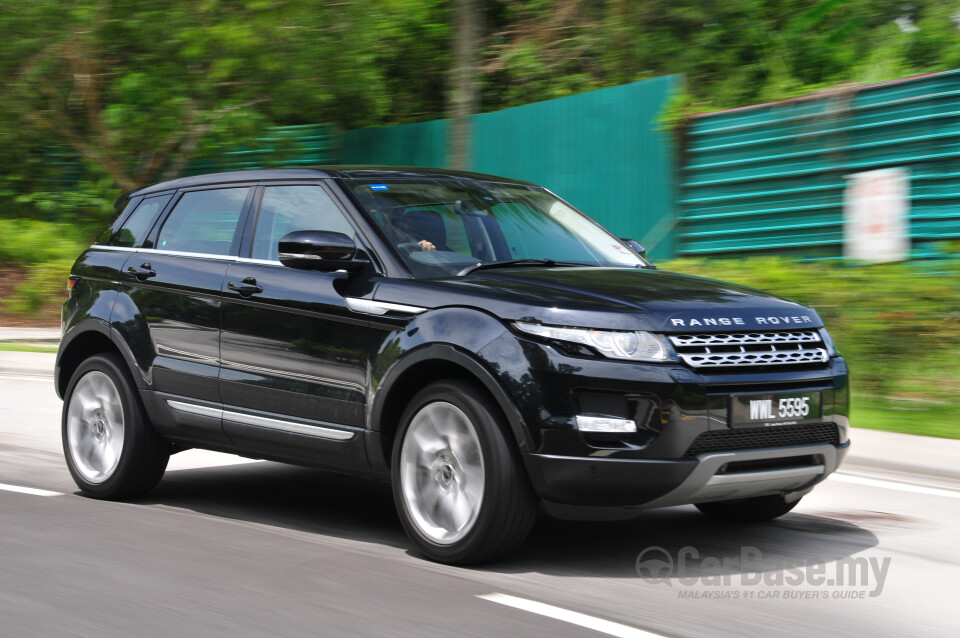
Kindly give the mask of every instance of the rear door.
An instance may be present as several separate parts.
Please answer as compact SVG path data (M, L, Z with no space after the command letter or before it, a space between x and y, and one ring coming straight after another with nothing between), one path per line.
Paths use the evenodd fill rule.
M184 190L178 194L170 212L151 233L151 239L127 261L122 281L132 305L131 316L123 317L114 312L113 321L129 321L135 328L130 334L149 336L149 343L139 347L149 350L149 404L156 406L151 415L158 428L180 440L226 443L217 413L220 397L218 382L219 366L220 293L229 261L234 259L239 245L241 222L253 191L251 184Z
M364 458L361 437L365 413L366 365L370 343L368 321L347 308L345 297L368 295L373 286L369 275L296 270L281 265L278 258L278 241L284 235L295 230L324 230L345 233L361 243L353 226L322 184L264 185L258 194L259 212L253 220L250 256L229 265L223 287L220 390L224 405L224 429L241 451L324 465L354 466Z

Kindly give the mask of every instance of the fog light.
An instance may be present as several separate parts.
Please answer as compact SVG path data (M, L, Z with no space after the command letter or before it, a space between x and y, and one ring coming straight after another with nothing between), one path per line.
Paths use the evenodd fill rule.
M576 421L577 427L581 432L602 433L634 433L638 431L634 420L619 418L576 415Z

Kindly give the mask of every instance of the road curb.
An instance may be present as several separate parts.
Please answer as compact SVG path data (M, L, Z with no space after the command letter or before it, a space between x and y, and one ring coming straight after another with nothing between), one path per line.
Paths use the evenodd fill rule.
M56 328L5 327L0 327L0 343L31 344L56 345L60 342L61 336L60 329Z
M917 474L956 481L960 481L960 440L942 438L857 428L851 428L850 438L851 447L842 468L862 468L877 473L887 472Z
M11 375L18 375L35 377L52 378L57 354L49 353L44 353L9 351L0 351L0 373Z

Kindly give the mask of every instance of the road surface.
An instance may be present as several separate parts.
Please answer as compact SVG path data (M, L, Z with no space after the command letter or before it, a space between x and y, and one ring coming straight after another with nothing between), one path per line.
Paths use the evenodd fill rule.
M475 568L448 567L427 562L409 548L386 485L305 469L196 451L176 455L156 491L136 503L101 502L78 496L60 451L60 404L44 366L18 365L17 360L49 361L0 352L0 410L0 636L527 636L757 636L956 636L960 630L956 604L960 556L960 484L954 479L847 466L805 498L793 513L769 524L750 526L712 523L690 506L652 511L633 521L610 523L561 522L542 516L521 552L510 560Z

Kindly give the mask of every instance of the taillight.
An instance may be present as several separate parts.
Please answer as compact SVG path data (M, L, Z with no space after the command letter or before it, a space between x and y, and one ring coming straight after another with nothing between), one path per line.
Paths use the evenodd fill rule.
M67 287L68 291L72 291L76 283L79 279L79 277L78 276L70 275L68 279L68 282Z

